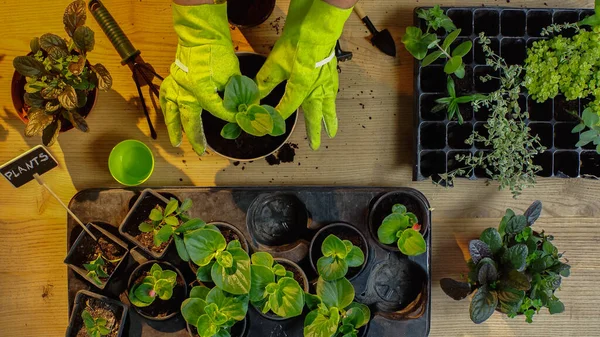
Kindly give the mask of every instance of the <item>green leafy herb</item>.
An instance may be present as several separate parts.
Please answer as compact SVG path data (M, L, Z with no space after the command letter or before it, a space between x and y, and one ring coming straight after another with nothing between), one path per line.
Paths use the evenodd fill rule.
M470 241L469 248L471 259L468 263L469 273L466 282L443 278L440 282L443 291L453 299L460 300L475 292L470 305L470 314L472 321L478 324L485 322L497 309L511 317L523 314L527 322L531 323L534 315L544 307L548 308L551 315L564 312L564 304L557 298L555 293L562 283L562 278L570 276L570 266L560 260L564 257L552 243L553 237L533 231L530 226L537 220L541 211L541 202L536 201L527 210L524 215L516 215L511 209L507 211L500 224L499 229L489 228L482 233L479 240Z
M111 333L112 329L108 325L108 321L104 318L100 317L94 318L90 312L87 308L83 310L81 316L88 336L92 337L96 337L105 336Z
M95 284L101 286L103 283L102 279L106 279L110 277L109 276L106 270L106 264L104 258L100 254L96 259L86 264L84 264L84 268L88 271L87 276L94 281ZM117 262L116 260L112 262Z
M406 206L399 204L395 204L392 209L392 214L388 215L383 221L377 232L379 241L385 244L392 244L397 243L398 248L403 254L411 256L419 255L426 252L426 243L420 231L421 227L415 214L408 212Z
M440 98L436 100L437 105L432 109L434 113L445 109L448 113L448 119L451 120L456 116L458 120L459 124L463 124L464 121L460 111L459 105L472 102L477 100L481 100L485 98L485 95L477 94L466 96L456 97L455 83L451 76L448 76L447 81L447 88L449 97Z
M317 271L325 281L333 281L344 277L347 273L349 267L360 267L364 262L364 253L360 248L355 246L348 240L342 240L330 233L325 239L322 244L321 249L323 256L318 259L317 264Z
M172 297L174 288L177 280L177 272L170 270L163 270L159 264L154 263L151 268L144 278L141 283L137 283L133 285L129 292L129 299L131 303L137 307L146 307L152 304L157 297L162 300L168 300Z

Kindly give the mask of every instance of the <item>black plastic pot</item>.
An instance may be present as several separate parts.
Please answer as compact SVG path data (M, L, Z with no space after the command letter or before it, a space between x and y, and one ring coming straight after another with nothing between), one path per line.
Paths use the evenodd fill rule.
M249 254L250 252L248 243L243 233L234 226L228 223L224 222L212 222L207 225L213 225L217 227L223 235L227 243L234 240L239 240L243 250ZM190 260L188 263L190 268L195 275L199 267Z
M430 212L427 205L425 197L419 192L414 190L397 190L383 195L371 206L368 218L368 228L373 240L381 247L389 251L399 252L399 250L396 244L387 245L380 242L378 238L377 232L383 221L388 215L392 214L392 207L396 204L402 204L406 207L408 212L414 213L417 217L421 226L420 232L425 238L428 234L430 223Z
M112 277L121 265L126 259L129 253L127 244L99 226L95 224L87 224L86 226L98 239L102 243L100 247L86 231L82 230L66 256L64 263L71 269L82 277L91 284L100 289L103 290L110 281ZM114 257L122 259L115 264L105 261L109 277L102 281L101 286L94 282L91 278L87 276L88 272L83 265L88 263L97 257L98 248L104 256L109 253ZM112 227L111 225L105 223L105 226Z
M206 140L208 145L212 151L220 155L233 161L251 161L263 158L277 151L283 144L287 142L296 126L298 116L298 112L294 112L286 121L286 134L277 137L273 137L268 135L261 137L255 137L244 132L235 140L229 140L222 137L220 133L222 128L228 123L208 113L203 113L202 118ZM237 53L240 64L240 70L242 74L251 78L255 78L258 72L266 60L266 57L255 53ZM261 100L260 104L265 104L276 107L284 94L286 82L283 82L274 89L268 96Z
M176 285L174 289L171 299L164 301L157 297L153 303L150 306L141 308L131 304L138 314L149 320L158 321L164 321L173 317L179 313L181 304L187 297L188 291L187 284L183 275L178 269L168 262L152 260L142 263L134 270L130 276L127 287L127 295L132 287L137 281L141 281L148 271L149 272L153 264L159 264L163 270L171 270L176 272L178 276Z
M233 337L241 337L245 335L247 328L247 317L241 321L236 323L231 327L230 336ZM196 327L193 326L186 322L187 326L187 330L189 335L193 337L200 337L197 331Z
M76 295L75 300L68 327L67 326L66 337L74 337L78 336L80 331L86 327L81 316L82 312L86 309L86 303L89 303L90 307L102 306L113 314L115 322L119 322L117 327L116 324L111 332L117 331L116 337L121 337L123 334L128 313L128 307L119 301L85 290L80 290Z
M321 246L323 242L328 235L333 234L343 240L348 240L352 242L354 246L358 246L363 252L365 257L365 261L361 267L352 267L348 268L348 272L346 278L351 281L355 279L363 271L369 260L369 247L368 242L362 233L353 226L345 223L334 223L329 225L328 225L319 230L310 243L309 252L310 262L314 271L318 273L316 266L319 258L322 257Z
M267 20L270 16L275 8L276 2L275 0L228 0L228 18L230 23L241 28L248 28L257 26Z
M169 201L161 195L150 189L145 189L140 195L119 227L119 233L146 253L156 259L163 259L167 252L172 240L172 238L163 246L160 251L151 250L136 238L138 235L142 234L138 227L143 222L148 219L151 211L159 204L163 209Z

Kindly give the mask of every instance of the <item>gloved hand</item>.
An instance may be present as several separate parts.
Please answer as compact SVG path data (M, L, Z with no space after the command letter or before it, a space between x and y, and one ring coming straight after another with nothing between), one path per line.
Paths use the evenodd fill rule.
M240 74L239 65L232 42L227 17L227 4L210 4L191 6L183 6L172 3L174 27L179 39L175 61L170 68L170 75L162 83L160 93L160 103L168 130L171 143L175 147L179 146L182 140L182 127L195 152L200 155L204 153L206 148L201 116L203 108L217 117L229 122L235 122L235 114L227 111L217 91L223 91L226 84L231 76Z
M310 146L315 150L320 147L321 139L321 123L324 122L327 133L332 138L337 134L338 122L335 109L335 103L339 84L337 68L337 62L334 51L336 42L341 35L344 24L353 9L340 9L321 0L292 0L290 6L283 33L256 78L262 97L266 96L280 83L287 80L285 95L276 108L282 115L286 119L302 105Z

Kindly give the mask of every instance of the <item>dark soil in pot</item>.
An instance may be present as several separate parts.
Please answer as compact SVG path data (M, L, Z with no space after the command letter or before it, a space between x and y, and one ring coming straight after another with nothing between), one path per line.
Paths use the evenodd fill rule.
M132 305L139 314L144 317L151 320L161 321L169 319L179 313L181 304L187 297L187 285L183 276L179 270L169 263L160 261L148 261L137 267L130 276L127 288L125 290L128 294L131 287L135 284L141 283L144 278L150 270L153 264L156 263L160 265L163 270L170 270L175 271L178 275L175 287L174 287L172 297L168 300L161 300L158 296L150 306L139 308L132 304Z
M375 201L370 210L368 222L369 231L374 241L383 248L390 251L399 251L399 250L396 244L388 245L381 243L378 238L377 232L383 221L388 215L392 214L392 209L395 204L402 204L406 207L408 212L414 213L417 217L421 226L420 233L425 237L427 236L430 222L429 211L426 206L417 195L408 191L395 191L385 194Z
M240 231L234 226L230 224L222 222L213 222L209 224L217 227L226 240L227 244L232 241L237 240L239 241L241 245L243 250L249 253L249 248L248 243L241 231ZM191 270L196 274L199 267L190 260L188 263Z
M82 291L78 293L73 311L71 315L69 326L66 333L66 337L89 337L85 327L82 316L83 311L87 310L95 319L100 318L104 318L107 322L106 327L110 329L110 333L104 336L109 337L116 337L121 336L127 311L125 306L121 303L96 294L91 293L87 291Z
M245 318L245 319L234 324L231 328L230 333L231 337L241 337L245 334L247 326L247 318ZM189 324L187 324L187 329L189 334L194 337L200 337L199 335L196 327Z
M237 26L247 28L256 26L267 20L274 10L276 2L275 0L229 0L227 9L228 13L228 18L231 23Z
M293 131L297 118L297 112L293 113L286 121L286 132L283 136L274 137L270 136L256 137L243 132L236 140L229 140L221 137L220 132L227 122L220 119L207 112L202 114L203 125L206 138L208 144L212 150L221 155L232 160L250 160L262 158L276 151L286 142ZM237 53L240 63L240 69L242 74L254 79L267 58L259 54L245 53ZM267 96L260 103L276 107L283 96L285 92L285 87L286 81L279 85ZM232 7L231 3L227 6Z
M359 247L363 252L365 257L365 261L361 267L349 267L346 278L351 281L361 273L367 263L369 257L368 244L365 237L357 229L350 225L343 223L335 223L324 227L317 233L310 244L309 253L311 265L316 272L317 260L322 256L321 247L323 242L328 235L332 234L343 240L349 240L355 246Z

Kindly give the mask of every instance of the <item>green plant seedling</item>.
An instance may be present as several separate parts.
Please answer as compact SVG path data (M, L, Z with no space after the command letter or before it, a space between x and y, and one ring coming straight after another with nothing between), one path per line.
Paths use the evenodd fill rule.
M540 216L542 209L542 203L536 200L523 215L516 215L512 210L508 209L498 228L489 228L482 232L480 238L469 243L470 258L468 265L470 271L466 282L443 278L440 285L446 294L456 300L461 300L474 293L470 307L470 316L472 321L478 324L487 320L497 309L512 318L522 313L530 324L534 315L544 307L548 308L550 314L557 314L564 311L564 304L556 297L555 292L560 286L563 278L570 276L570 266L562 261L563 256L552 243L553 237L545 234L534 232L531 227Z
M202 337L209 337L216 336L221 337L230 336L230 329L236 322L241 321L245 318L248 307L248 295L232 295L216 287L210 289L204 286L195 286L190 293L190 297L183 302L181 306L181 312L187 323L197 328L198 334Z
M449 97L440 98L436 100L437 105L432 109L432 112L438 112L443 110L447 110L448 115L448 119L451 120L456 116L458 120L459 124L463 124L464 120L462 114L461 116L459 105L472 102L478 100L484 99L487 96L480 94L473 94L473 95L457 97L456 94L455 83L451 76L448 76L447 81L447 88Z
M388 215L383 221L377 232L379 241L385 244L392 244L396 242L399 249L403 254L410 256L414 256L422 254L426 252L426 243L420 231L421 227L415 214L408 212L406 207L401 204L395 204L392 209L392 214Z
M111 333L111 329L107 326L108 324L107 320L100 317L95 319L87 309L82 312L81 316L83 320L86 331L88 336L93 337L98 337L105 336Z
M251 79L245 76L235 75L230 78L225 90L224 97L224 106L228 111L236 113L236 122L226 124L221 131L221 136L226 139L236 139L240 136L242 131L254 136L261 137L266 135L279 136L285 134L286 130L285 120L273 107L266 105L260 105L260 94L257 84Z
M573 133L577 133L581 132L579 142L575 145L578 147L582 147L590 143L596 144L596 151L600 154L600 117L590 108L586 108L582 113L581 123L574 127L572 131ZM582 132L586 127L590 130Z
M174 288L177 280L177 272L170 270L163 270L160 265L155 263L145 277L141 283L133 285L129 292L129 299L131 303L137 307L146 307L152 304L157 297L162 300L168 300L172 297Z
M330 337L334 336L357 337L358 333L358 329L368 324L370 317L370 309L366 305L354 302L355 291L351 283L345 277L334 281L326 281L321 277L317 280L316 295L309 294L305 294L307 307L311 310L304 320L304 337Z
M457 39L460 34L461 30L456 28L451 19L446 15L439 5L427 10L423 9L418 10L417 14L419 18L425 20L428 29L424 32L419 28L413 26L407 27L405 35L402 37L402 41L408 51L417 59L422 61L422 67L428 66L440 58L444 58L447 60L444 68L445 74L453 74L459 78L464 78L465 74L465 67L463 61L463 57L469 53L472 47L472 41L465 41L452 50L451 45ZM440 45L441 40L437 38L436 31L442 28L449 34ZM430 48L435 50L428 54Z
M104 279L109 278L106 268L106 262L113 263L113 264L118 262L122 259L109 260L105 260L101 254L96 259L88 263L83 265L86 270L88 271L87 276L94 281L97 285L102 285Z
M322 243L321 249L323 256L317 260L317 271L322 278L327 281L333 281L345 277L349 267L360 267L364 262L364 254L360 248L353 245L349 240L342 240L330 233Z
M184 244L190 259L198 266L197 279L203 282L214 282L216 286L223 290L235 295L249 294L251 281L250 258L246 252L241 248L241 244L235 239L228 244L223 236L219 231L207 226L184 234Z
M52 146L57 140L61 126L68 122L81 131L88 132L89 128L87 122L80 114L80 110L86 106L88 94L94 89L109 90L112 85L112 79L108 71L102 64L90 65L87 61L87 55L95 46L94 33L89 27L85 26L86 16L86 3L82 0L75 0L65 10L63 21L69 38L64 39L54 34L45 34L30 41L31 55L15 57L13 64L16 71L26 78L24 100L26 105L28 122L25 128L25 137L41 136L45 146Z
M269 253L263 252L257 252L252 255L251 276L250 300L252 304L264 313L271 311L278 316L284 318L289 318L301 315L304 304L304 291L297 281L293 277L293 273L285 269L282 265L275 263L273 258Z

